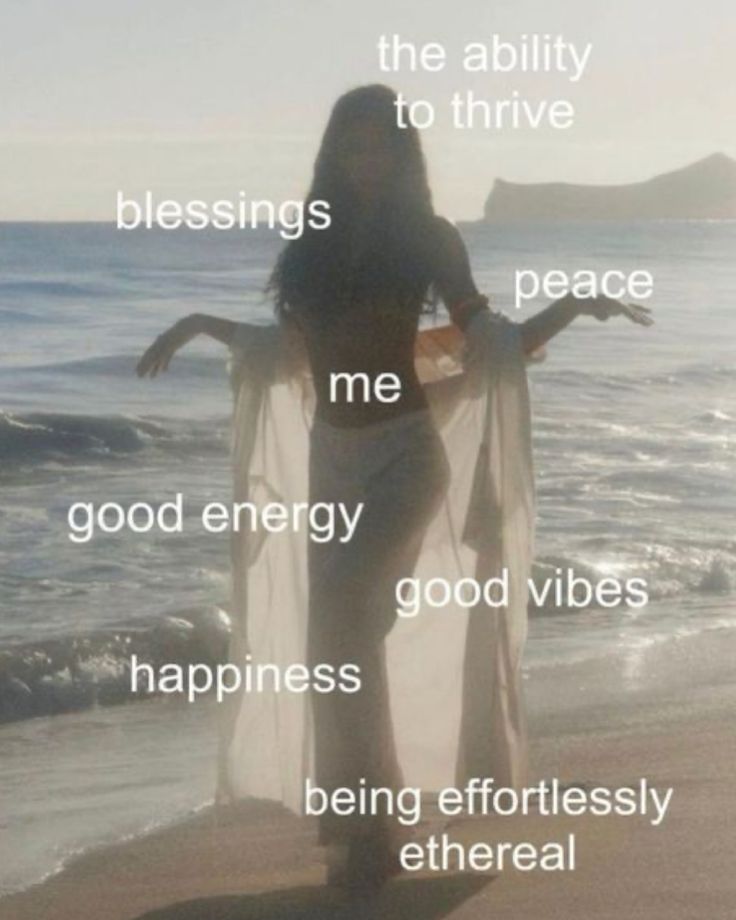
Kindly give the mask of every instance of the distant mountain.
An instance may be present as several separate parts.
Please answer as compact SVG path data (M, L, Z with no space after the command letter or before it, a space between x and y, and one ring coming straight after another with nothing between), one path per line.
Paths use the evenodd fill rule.
M736 161L722 153L717 153L680 169L659 175L642 182L623 185L582 185L563 183L520 184L497 179L486 201L484 215L485 221L537 219L703 219L736 219Z

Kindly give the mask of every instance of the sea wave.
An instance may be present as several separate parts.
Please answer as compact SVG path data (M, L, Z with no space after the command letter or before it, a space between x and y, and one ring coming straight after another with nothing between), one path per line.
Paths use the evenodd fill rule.
M196 663L214 664L224 661L230 622L226 611L218 607L181 610L147 627L101 631L5 647L0 652L0 723L77 711L99 705L111 705L146 698L147 694L132 692L130 676L131 658L135 654L139 661L156 667L173 663L183 666Z
M12 374L17 381L18 374L45 375L100 376L127 378L133 378L140 353L135 354L124 354L102 355L83 359L59 362L52 362L8 369L0 369L0 373ZM176 368L179 373L191 377L216 377L223 378L225 363L221 358L202 356L185 356L177 356Z
M88 280L81 281L70 281L53 278L46 279L32 278L22 278L0 281L0 297L9 295L16 296L29 296L37 297L41 296L57 298L75 298L79 299L98 298L114 295L118 292L115 286L108 283L100 282L94 283Z
M681 552L666 546L642 546L637 553L625 560L606 565L587 562L578 557L549 555L540 557L534 564L531 576L541 603L535 603L533 593L529 605L529 616L551 616L584 613L597 608L595 592L599 585L614 578L622 585L622 597L627 598L626 582L637 578L639 586L643 585L649 602L695 594L731 594L736 582L736 559L725 550L695 553L691 550ZM575 579L580 581L568 595L567 586ZM558 582L561 587L562 595L555 594ZM551 582L552 588L544 592L546 582ZM589 585L594 594L586 600ZM628 609L625 599L620 605L622 609ZM565 598L572 598L572 603L566 603ZM645 611L646 607L633 608Z
M100 416L54 413L32 413L16 414L0 411L0 460L6 468L53 462L74 463L115 458L127 458L150 447L155 447L189 453L195 450L205 452L222 449L224 429L212 424L194 422L185 427L162 424L148 419L124 416Z
M139 662L158 668L166 664L180 665L185 671L189 664L205 664L211 667L226 661L231 617L223 607L213 605L179 610L145 625L122 626L29 642L6 645L0 652L0 723L138 701L148 698L148 692L133 692L131 685L131 659L134 654ZM706 554L686 566L679 554L665 547L652 547L648 558L607 568L568 556L540 556L533 568L532 577L542 601L537 604L530 597L529 614L533 619L575 615L588 618L594 610L602 610L593 595L584 600L583 581L595 589L605 579L617 578L627 596L626 581L633 577L644 578L649 602L685 597L689 594L729 595L733 590L736 564L722 553ZM573 577L581 581L573 589L571 604L560 600L554 588L557 580L567 583ZM645 623L647 607L628 608L625 599L620 607ZM710 620L701 616L690 624L695 633L710 627ZM545 581L552 581L552 590L544 591Z

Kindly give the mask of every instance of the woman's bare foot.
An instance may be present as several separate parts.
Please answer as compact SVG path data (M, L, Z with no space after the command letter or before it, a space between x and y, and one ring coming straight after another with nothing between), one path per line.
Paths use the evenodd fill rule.
M327 868L327 884L332 887L344 888L347 883L347 871L349 848L347 843L341 844L329 844L326 848L326 853L325 860Z
M402 868L398 852L389 846L385 840L372 837L357 837L350 841L347 861L344 886L352 896L364 896L377 893L391 878L401 873Z

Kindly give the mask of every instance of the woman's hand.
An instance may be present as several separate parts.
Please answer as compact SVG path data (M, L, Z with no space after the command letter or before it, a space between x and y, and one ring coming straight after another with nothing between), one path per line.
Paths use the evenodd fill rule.
M601 321L605 321L615 316L624 316L634 323L644 326L651 326L653 322L649 309L639 305L627 304L603 295L583 297L574 295L570 293L554 302L550 306L521 323L521 332L524 351L526 355L532 355L572 322L579 315L590 315Z
M628 304L608 297L604 295L593 297L573 297L579 314L592 316L600 321L606 321L615 316L624 316L634 323L650 327L654 321L651 315L651 310L643 306L635 304Z
M167 370L170 362L176 352L203 331L201 314L192 314L180 320L156 338L152 344L144 353L137 364L136 371L139 377L149 376L153 378L160 372Z

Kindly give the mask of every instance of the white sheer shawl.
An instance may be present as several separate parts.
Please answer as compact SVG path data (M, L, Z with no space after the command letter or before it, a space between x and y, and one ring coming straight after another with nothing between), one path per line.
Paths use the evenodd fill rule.
M488 776L517 787L526 781L527 741L520 666L527 628L527 583L532 559L534 504L528 391L518 326L497 312L485 311L476 315L463 337L455 327L442 326L419 333L415 360L450 462L451 484L442 508L428 529L414 575L423 582L438 576L452 583L467 577L483 581L508 571L508 603L503 609L480 604L471 610L458 605L423 609L414 618L400 618L387 639L389 680L396 745L406 785L429 791L466 782L472 776ZM242 326L232 346L234 500L300 502L308 499L308 437L315 397L300 336L279 326ZM274 800L302 814L305 779L312 775L313 747L309 694L284 692L235 694L222 708L217 799L224 801L249 796ZM232 536L232 634L229 659L241 667L247 651L254 661L286 665L306 662L307 608L307 537L306 533Z

